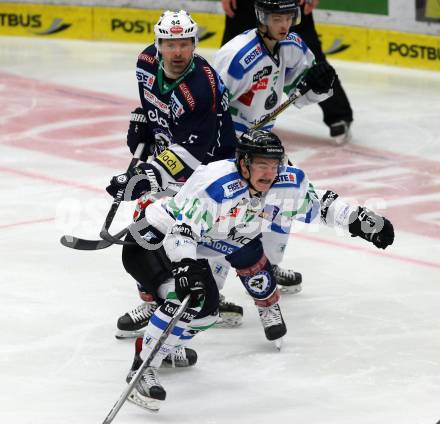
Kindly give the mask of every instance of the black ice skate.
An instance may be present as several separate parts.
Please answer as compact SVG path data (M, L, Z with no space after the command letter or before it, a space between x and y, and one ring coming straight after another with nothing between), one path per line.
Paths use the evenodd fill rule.
M287 333L287 329L281 313L280 307L278 303L276 303L273 305L268 307L264 307L258 306L257 307L261 322L262 322L266 337L270 341L274 341L277 348L279 351L281 349L282 337Z
M166 396L166 392L158 378L157 369L153 367L147 367L144 371L140 379L130 394L127 399L131 402L139 406L152 412L158 412L160 408L161 402L165 400ZM127 377L127 382L130 382L133 374L131 369Z
M190 348L180 346L175 348L173 352L167 355L163 361L161 366L167 368L178 368L189 367L195 365L197 361L197 355L196 351Z
M227 302L222 294L220 294L219 310L219 314L220 318L215 325L216 327L225 328L230 328L238 326L242 324L243 313L243 309L242 307L231 302Z
M302 276L301 274L290 269L286 269L282 268L277 265L272 266L273 273L280 290L285 293L289 293L293 294L298 293L302 290Z
M196 364L198 359L197 352L193 349L181 346L177 346L173 352L167 355L163 361L161 366L165 368L182 368L192 366ZM143 339L142 337L137 337L135 344L135 353L132 366L127 377L127 381L128 383L141 365L142 361L140 354L142 349Z
M148 323L150 318L158 306L156 302L144 302L134 309L126 313L118 319L117 326L118 330L115 336L117 339L134 338L143 335L144 330Z

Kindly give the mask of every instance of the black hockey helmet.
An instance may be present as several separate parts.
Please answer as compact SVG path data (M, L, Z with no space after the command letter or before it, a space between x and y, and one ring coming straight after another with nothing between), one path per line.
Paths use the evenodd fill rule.
M251 130L250 132L242 134L237 143L236 152L237 165L241 159L244 159L247 166L249 165L254 157L261 157L279 160L281 166L284 162L284 157L285 151L280 139L276 134L266 130Z
M267 25L268 19L268 15L273 14L293 14L292 25L298 25L301 21L301 12L298 0L255 0L255 11L257 20L260 24Z

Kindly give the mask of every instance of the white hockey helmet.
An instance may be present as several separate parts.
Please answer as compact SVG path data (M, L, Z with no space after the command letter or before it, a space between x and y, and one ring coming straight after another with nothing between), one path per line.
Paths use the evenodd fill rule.
M154 27L155 39L155 46L159 51L159 39L175 39L194 38L194 45L197 45L198 39L197 33L198 31L198 26L187 11L183 10L177 11L170 11L168 10L163 13Z

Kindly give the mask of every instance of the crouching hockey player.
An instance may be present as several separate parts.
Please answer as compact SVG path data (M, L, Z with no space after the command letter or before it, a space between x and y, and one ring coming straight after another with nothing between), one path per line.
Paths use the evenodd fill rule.
M273 267L263 251L260 234L275 225L290 227L292 219L308 223L318 217L328 225L345 229L353 236L358 236L383 249L394 242L394 230L390 221L362 207L349 205L331 191L316 192L302 169L284 165L284 149L278 137L267 131L254 131L241 137L236 150L236 159L214 162L198 168L174 198L152 204L146 211L148 238L151 255L163 255L159 262L163 261L175 278L157 288L157 294L165 301L154 312L147 326L142 343L136 342L135 360L128 376L129 381L140 364L149 354L185 296L191 294L191 304L144 373L130 396L131 401L148 409L159 410L160 402L166 399L166 393L159 380L158 369L168 355L199 332L210 327L216 321L219 296L218 289L222 287L222 278L211 271L216 261L225 261L235 268L248 294L254 299L267 339L279 342L287 331L279 303L280 295L273 274ZM163 238L163 245L158 249L153 244L160 244Z

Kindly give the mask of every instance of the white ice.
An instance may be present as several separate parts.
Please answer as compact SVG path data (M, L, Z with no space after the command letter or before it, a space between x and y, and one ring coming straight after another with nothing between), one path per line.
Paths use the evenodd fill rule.
M169 397L158 415L152 415L131 404L124 405L114 423L213 424L233 423L394 424L435 424L440 418L440 73L408 70L382 66L334 61L355 112L352 144L339 149L329 144L318 106L288 111L279 119L278 128L291 133L298 144L289 141L289 151L321 185L341 184L343 194L366 203L377 188L376 204L396 225L396 244L381 252L364 241L336 234L327 228L304 229L290 241L284 264L303 273L304 289L301 294L283 296L281 303L288 330L282 351L278 354L264 336L255 308L236 278L230 277L225 287L226 297L245 307L244 325L237 329L213 329L195 338L192 344L200 358L195 368L160 372ZM130 159L124 143L129 111L138 103L134 68L141 45L6 38L0 38L0 189L1 195L0 230L1 286L0 305L0 422L6 424L101 423L125 386L125 375L132 361L133 343L114 339L116 318L139 303L134 283L122 268L119 246L96 252L70 251L57 241L63 233L95 239L111 201L103 189L111 175L123 171ZM90 163L54 152L73 139L79 155L87 140L79 136L72 121L57 133L54 149L35 149L52 115L69 106L60 89L37 121L32 118L41 105L34 89L38 83L62 85L69 95L82 88L81 102L87 107L86 91L121 99L119 131L94 135L93 143L114 142L106 151L115 162ZM33 82L19 98L7 97L14 88L6 75L23 77ZM369 170L345 169L340 157L369 159ZM119 229L128 221L132 205L125 205L112 228ZM321 151L321 165L306 160ZM93 119L97 109L92 109L88 118ZM327 167L335 172L324 176ZM389 189L399 192L393 197Z

